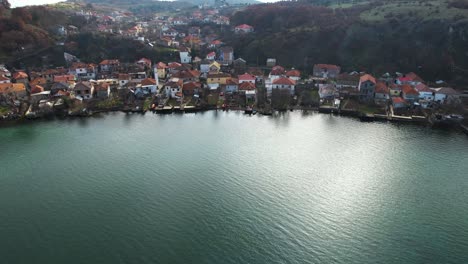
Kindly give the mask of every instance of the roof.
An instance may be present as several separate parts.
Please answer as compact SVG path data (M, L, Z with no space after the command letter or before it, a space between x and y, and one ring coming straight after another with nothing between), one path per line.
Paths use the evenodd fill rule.
M45 78L39 77L37 78L35 78L32 82L31 80L30 85L46 84L47 82L47 80ZM1 81L1 77L0 79Z
M282 66L276 65L278 66L274 66L271 71L270 74L271 75L282 75L285 71L285 70Z
M389 93L389 89L386 83L384 82L377 82L375 89L375 93L381 93L385 94Z
M255 90L256 88L254 84L249 82L243 82L245 83L241 83L239 86L239 90L245 90L243 91L250 90Z
M207 78L227 78L231 77L231 75L226 73L211 73L213 74L208 74Z
M419 95L419 94L412 86L408 85L402 85L401 87L404 94L408 94Z
M192 90L196 89L201 88L201 84L197 82L188 82L183 84L183 90Z
M13 79L24 79L28 78L28 76L25 72L21 71L17 72L16 71L13 75Z
M238 85L239 82L238 79L234 78L231 78L226 81L226 85Z
M371 75L370 74L366 74L360 77L360 81L361 83L364 82L369 81L375 84L376 83L376 79Z
M91 89L93 86L94 85L90 82L86 81L82 81L82 82L77 83L74 88L75 89Z
M143 80L142 79L141 84L144 86L156 85L156 80L151 78L147 78Z
M40 93L44 91L44 88L42 86L38 85L33 85L35 86L32 86L31 90L31 94Z
M433 92L428 86L423 83L421 83L417 84L414 88L419 92L431 92L431 93Z
M241 29L252 29L253 27L249 25L245 24L242 24L237 26L234 28Z
M66 82L75 80L75 76L73 75L56 75L58 76L54 76L54 82Z
M287 72L286 71L286 76L291 77L300 77L301 74L300 71L293 69L291 70Z
M393 104L406 103L406 102L403 98L399 97L392 97L392 102Z
M20 92L26 91L25 85L22 83L3 83L5 84L0 84L0 94L4 94Z
M128 74L119 74L118 77L119 80L130 80L130 75Z
M411 73L406 74L406 77L410 78L412 81L423 82L424 82L424 80L416 74L413 72L409 72Z
M174 69L179 67L183 65L181 64L176 62L172 62L168 64L168 68Z
M167 68L167 65L166 64L162 62L158 62L156 65L156 68L159 69L163 69Z
M208 53L206 57L215 57L216 55L216 54L213 50L213 52Z
M138 62L137 60L137 63L143 63L149 65L153 64L152 63L150 59L145 58L141 58Z
M273 81L273 84L282 85L295 85L296 83L297 82L289 78L283 77L281 77Z
M457 91L452 88L448 87L441 87L443 88L439 88L435 89L437 94L454 95L460 94Z
M256 79L257 78L253 75L246 73L245 74L239 75L238 78L240 80L251 81L255 81Z
M108 83L102 82L104 83L101 83L95 87L97 91L107 91L109 89L110 85Z
M314 66L314 70L316 68L322 69L333 70L338 70L339 72L340 68L340 67L336 65L328 64L315 64Z

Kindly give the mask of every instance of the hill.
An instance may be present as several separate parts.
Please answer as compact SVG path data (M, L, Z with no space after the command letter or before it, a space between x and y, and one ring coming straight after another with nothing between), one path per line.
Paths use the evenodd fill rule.
M433 80L439 79L450 80L462 85L463 76L468 68L468 9L464 9L461 4L468 1L462 0L448 2L440 1L360 1L353 2L339 1L319 1L285 2L249 6L245 10L235 13L232 18L232 24L249 24L255 27L256 33L239 37L226 35L225 37L234 43L236 53L245 59L262 63L269 57L275 57L282 65L299 67L307 71L316 63L333 63L342 65L345 70L362 70L378 73L390 71L416 71L424 77Z

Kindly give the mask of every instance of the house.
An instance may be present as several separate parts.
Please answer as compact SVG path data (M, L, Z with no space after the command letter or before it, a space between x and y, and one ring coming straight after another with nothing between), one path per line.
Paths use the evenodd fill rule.
M267 93L270 94L271 94L272 90L275 89L285 89L289 90L290 94L293 95L295 90L296 81L286 77L281 77L274 80L273 80L270 91L267 88Z
M102 82L104 83L97 84L95 87L96 97L100 99L106 99L109 97L110 93L110 86L108 83Z
M147 78L141 81L141 88L144 92L145 94L149 94L149 93L153 94L157 93L158 89L157 82L155 79L149 78Z
M411 103L418 102L419 98L419 92L416 91L412 86L408 84L405 84L401 86L402 90L402 96L406 101Z
M166 96L170 98L176 98L176 94L182 91L182 88L183 84L182 80L173 79L165 84L164 87Z
M424 82L423 79L413 72L411 72L409 73L404 75L396 79L396 83L400 85L407 84L414 86L416 85Z
M185 47L180 47L179 50L180 62L184 64L185 63L191 63L192 58L190 54L190 49Z
M97 65L93 64L87 64L79 62L74 62L70 68L68 73L74 75L75 75L76 79L80 80L88 80L95 79L96 77L97 69Z
M9 78L2 75L0 75L0 84L5 83L10 83L11 82Z
M238 76L239 84L241 84L245 82L249 82L250 83L255 84L256 80L256 77L253 75L246 73Z
M121 87L125 86L126 84L130 82L131 79L129 74L119 74L118 77L118 85Z
M82 82L77 83L73 89L76 98L81 99L89 99L93 98L94 90L94 85L90 82L86 81L82 81Z
M219 40L213 40L208 47L208 48L213 49L219 48L222 44L223 46L223 44L224 43Z
M120 65L120 61L115 59L111 59L113 60L103 60L103 61L99 63L100 71L103 72L112 72L117 70Z
M216 56L216 53L213 51L211 52L206 55L206 59L209 60L215 60Z
M151 68L152 64L151 60L146 58L142 58L135 63L138 65L144 66L142 67L145 68L145 67L149 69Z
M209 73L207 77L207 84L212 84L216 83L219 84L223 84L223 85L227 83L227 80L231 78L231 75L226 73Z
M245 93L247 91L251 91L256 89L255 84L254 84L250 82L244 82L240 84L239 85L238 89L240 93L241 92Z
M27 85L29 83L29 79L28 74L22 71L18 71L20 72L15 72L13 75L13 79L14 79L16 83L24 83L22 84Z
M394 83L390 83L389 86L389 93L391 97L400 97L402 95L402 91L401 86Z
M197 81L199 80L200 72L199 72L196 70L182 70L178 72L173 74L171 77L173 78L177 78L183 80L184 82L193 81Z
M319 91L318 91L320 99L329 99L327 100L333 99L335 98L336 88L333 84L319 84Z
M385 82L380 81L376 83L375 90L374 100L376 104L385 104L390 99L390 95L388 86L387 86L386 82Z
M175 62L171 62L167 65L166 69L168 69L169 73L172 74L178 72L179 70L182 66L182 64Z
M31 87L36 85L40 85L42 86L47 84L47 80L45 78L41 77L38 77L36 78L30 82L30 85Z
M254 31L254 28L251 26L246 24L243 24L236 26L234 30L235 33L239 34L250 33Z
M392 104L394 111L398 109L403 109L408 107L407 103L403 98L399 97L392 97Z
M419 94L419 99L423 106L423 107L427 105L430 102L434 101L435 94L428 86L423 83L420 83L413 87Z
M234 55L233 48L229 46L227 46L220 48L220 50L219 61L223 64L230 64L232 63L234 59Z
M340 67L336 65L326 64L315 64L313 68L313 75L314 77L327 78L337 78L340 73L341 68Z
M441 88L434 88L435 96L434 101L435 101L442 104L446 104L459 102L460 98L460 94L455 90L453 88L447 87L443 87Z
M162 62L158 62L156 65L155 70L156 73L157 71L158 78L163 79L167 78L166 77L166 70L167 66L166 64Z
M279 78L283 76L285 72L285 70L282 66L276 65L278 66L274 66L269 74L269 78L273 81L275 79Z
M336 78L335 82L338 89L347 88L357 89L359 85L360 78L359 74L354 74L342 73L344 74L339 74Z
M192 96L201 92L201 87L202 87L201 83L197 82L188 82L183 84L182 91L184 96Z
M52 84L52 85L50 89L52 95L56 94L60 91L68 91L70 88L70 84L60 83L56 83Z
M67 83L71 83L75 81L75 75L71 75L71 74L69 75L58 75L54 76L53 82Z
M21 83L4 83L0 84L0 96L13 98L18 99L24 99L27 97L27 93L25 84Z
M301 75L300 71L293 69L291 70L286 72L285 76L288 78L293 79L291 80L299 81L301 76Z
M238 79L234 78L231 78L226 81L225 92L228 93L233 93L237 92L239 87L239 83Z
M33 85L35 86L32 86L30 93L33 94L44 92L44 88L42 86L38 85Z
M360 101L370 101L374 99L375 88L376 84L376 80L372 75L366 74L362 76L361 75L358 87Z

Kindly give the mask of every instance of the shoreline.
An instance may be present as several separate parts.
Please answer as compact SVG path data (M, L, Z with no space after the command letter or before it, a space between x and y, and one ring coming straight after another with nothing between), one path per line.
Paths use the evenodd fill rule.
M120 109L96 110L80 114L64 113L60 114L56 113L33 118L28 118L24 116L20 118L10 119L0 119L0 129L4 127L9 127L17 125L24 125L36 122L56 120L61 120L61 121L77 119L84 119L96 117L102 114L120 113L128 115L145 115L148 111L155 115L170 115L175 114L177 115L201 113L211 111L215 111L228 112L232 111L237 112L244 112L245 115L276 116L290 112L309 112L317 114L330 115L337 116L359 120L363 123L388 123L408 125L414 125L428 127L432 129L461 132L467 134L467 126L462 124L450 125L436 125L428 119L414 119L392 118L388 116L380 115L369 115L355 111L333 112L323 111L318 107L296 107L286 110L277 110L266 112L263 110L256 110L248 112L240 107L227 109L215 108L191 109L187 111L179 109L177 110L164 111L163 109L155 110L128 110Z

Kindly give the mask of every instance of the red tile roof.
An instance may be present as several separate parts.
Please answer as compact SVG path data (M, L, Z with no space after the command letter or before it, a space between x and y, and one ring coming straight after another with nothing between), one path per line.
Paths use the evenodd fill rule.
M402 90L404 94L406 94L411 95L409 94L415 95L419 95L419 94L412 86L408 85L402 85Z
M402 103L406 103L406 102L403 98L399 97L392 97L392 100L393 104Z
M39 93L44 91L44 88L42 86L38 85L34 85L31 89L31 94Z
M197 82L188 82L183 84L183 88L181 89L186 90L193 90L201 88L201 84Z
M380 93L385 94L389 93L389 89L385 82L377 82L375 89L375 93Z
M280 78L274 80L273 83L273 84L282 85L295 85L296 83L296 81L289 78L284 77L280 77Z
M370 81L375 84L376 83L376 79L373 76L369 74L366 74L360 77L360 82Z
M292 70L291 70L287 72L286 71L286 76L289 77L300 77L301 74L300 71L294 69Z
M113 59L115 60L108 60L106 59L99 63L101 65L107 65L120 64L119 60Z
M239 90L244 90L242 91L251 90L255 90L255 88L256 88L254 84L249 82L243 82L245 83L241 83L239 86Z
M151 78L147 78L143 80L142 79L141 84L144 86L156 85L156 80Z
M19 71L20 72L15 72L13 75L13 79L17 80L20 79L27 79L28 77L28 76L25 72Z
M246 73L238 76L239 81L255 81L256 79L257 78L253 75Z
M242 24L235 27L237 29L252 29L253 27L249 25L245 24Z

